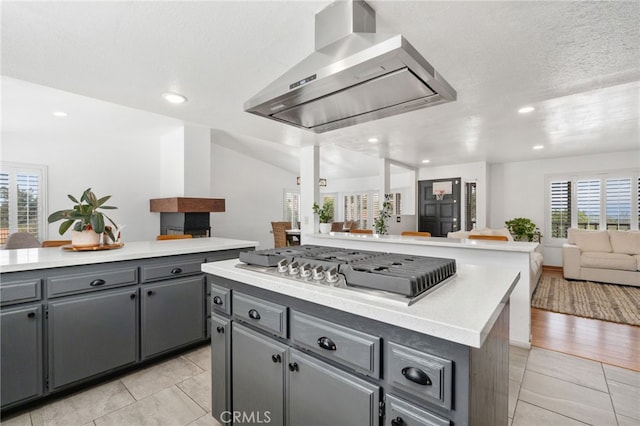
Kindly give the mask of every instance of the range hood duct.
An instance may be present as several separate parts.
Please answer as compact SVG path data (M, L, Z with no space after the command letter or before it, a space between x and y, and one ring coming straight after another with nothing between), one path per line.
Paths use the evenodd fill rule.
M244 111L318 133L324 132L456 100L456 92L402 35L375 34L375 11L363 1L335 1L315 16L315 51L310 55L244 104Z

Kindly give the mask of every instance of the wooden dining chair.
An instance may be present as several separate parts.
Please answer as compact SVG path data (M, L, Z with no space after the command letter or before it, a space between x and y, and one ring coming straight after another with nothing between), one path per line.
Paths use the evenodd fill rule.
M350 233L357 234L373 234L373 230L369 229L352 229L351 228Z
M468 239L477 240L483 240L502 241L508 241L508 237L501 235L483 235L473 234L468 236Z
M343 231L344 222L332 222L331 227L331 232L339 232Z
M159 240L168 240L187 239L191 239L193 235L189 234L176 234L174 235L158 235L156 239Z
M287 241L286 230L291 228L291 223L287 221L288 222L282 221L273 221L271 222L274 238L274 247L276 248L287 247Z
M58 247L71 244L73 242L70 240L44 240L42 243L42 247L45 248L54 247Z
M424 232L414 231L403 231L402 233L401 231L401 236L410 236L427 237L431 237L431 233L430 232L422 231Z

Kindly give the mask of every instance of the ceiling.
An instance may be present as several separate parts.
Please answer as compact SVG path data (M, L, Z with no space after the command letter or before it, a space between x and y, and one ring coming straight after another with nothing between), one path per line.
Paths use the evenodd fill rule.
M415 167L425 167L421 160L430 159L430 166L482 161L493 163L637 150L640 145L640 2L519 2L395 1L369 1L376 13L378 33L400 33L433 65L458 93L457 101L317 135L243 112L243 103L314 50L314 15L328 5L329 1L81 2L0 2L2 26L2 75L208 127L214 138L223 144L297 173L297 147L313 143L322 146L322 174L341 177L374 174L380 169L374 158L387 158ZM159 95L167 90L184 94L189 101L179 106L166 103ZM526 104L536 107L530 114L518 114L517 110ZM3 109L12 107L3 92ZM533 145L543 145L544 149L532 150Z

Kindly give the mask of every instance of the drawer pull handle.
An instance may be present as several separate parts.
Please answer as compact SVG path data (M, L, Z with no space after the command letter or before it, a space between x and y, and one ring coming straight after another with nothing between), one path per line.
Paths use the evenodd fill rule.
M255 320L259 320L261 317L258 311L254 309L252 309L248 311L248 315L250 318Z
M29 312L27 316L29 317L27 318L34 318L36 316L35 312Z
M431 380L425 372L417 368L413 367L406 367L402 369L402 373L405 378L417 384L427 386L432 384Z
M321 337L317 340L317 344L322 348L328 350L335 351L337 348L335 344L330 338L326 337Z
M274 363L280 363L282 360L281 355L279 354L273 354L271 358Z
M289 363L288 367L291 372L297 371L299 370L298 365L295 361L294 363Z
M213 303L216 305L222 305L223 303L222 298L219 296L215 296L213 299Z
M94 279L90 284L90 286L94 287L104 285L106 283L105 280L101 279Z
M219 325L216 329L217 332L221 334L223 334L225 330L224 331L224 327L220 326Z
M176 268L178 267L171 269L171 274L179 274L183 272L181 268Z
M391 424L393 426L401 426L405 425L405 424L404 420L400 417L399 416L394 419L392 419Z

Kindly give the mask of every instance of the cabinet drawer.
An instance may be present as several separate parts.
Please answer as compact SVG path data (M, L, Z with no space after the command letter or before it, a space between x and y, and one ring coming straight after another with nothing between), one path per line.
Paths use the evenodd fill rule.
M287 307L269 302L233 291L232 296L232 300L234 316L250 324L281 337L287 338Z
M169 278L173 278L201 273L201 266L204 260L205 259L190 260L170 259L170 258L161 264L144 266L141 269L141 281L144 282L154 281Z
M211 309L216 312L223 313L229 315L231 314L231 291L228 289L214 285L215 284L210 284L211 302Z
M138 280L138 271L136 267L131 268L100 270L94 272L81 274L52 277L46 279L46 291L49 298L57 297L72 294L99 290L109 288L137 284Z
M386 418L384 424L386 426L450 426L450 421L407 402L400 399L392 395L387 395L386 400Z
M376 378L380 378L380 338L292 310L291 317L291 338L294 343L325 357L329 358L348 366L359 372Z
M41 279L33 279L35 280L30 280L15 282L3 282L0 287L0 305L4 306L10 304L39 300L41 297Z
M453 365L451 361L390 342L387 347L386 362L388 367L387 376L391 386L401 391L407 392L413 397L450 409L452 398L452 383Z

